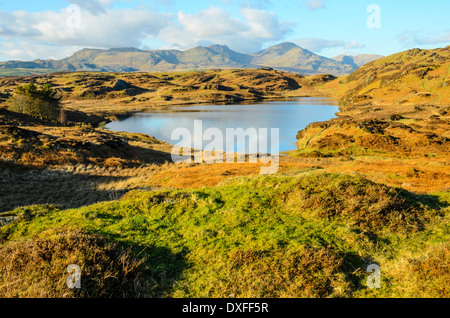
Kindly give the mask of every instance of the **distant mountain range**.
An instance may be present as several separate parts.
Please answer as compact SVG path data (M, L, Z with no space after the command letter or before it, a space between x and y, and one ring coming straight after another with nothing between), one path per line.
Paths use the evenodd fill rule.
M353 56L345 55L340 55L336 57L332 58L332 59L336 61L355 68L356 69L365 65L375 60L377 60L384 57L385 56L380 55L370 54L362 54L360 55Z
M109 72L146 72L190 70L223 69L238 68L242 69L267 67L306 75L327 74L338 76L350 74L361 66L382 56L376 55L341 56L331 59L313 53L300 47L293 43L286 42L273 46L254 54L238 53L223 45L214 45L207 47L200 46L183 51L175 50L142 50L134 48L119 48L107 50L95 49L82 49L71 56L60 60L36 60L28 62L16 61L0 62L0 75L14 75L14 69L19 74L24 74L42 73L54 71L86 71Z

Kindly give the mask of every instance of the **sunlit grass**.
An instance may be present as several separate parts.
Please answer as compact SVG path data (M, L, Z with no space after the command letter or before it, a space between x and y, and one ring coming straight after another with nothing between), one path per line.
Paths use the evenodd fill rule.
M58 210L36 207L15 210L19 220L1 230L3 244L32 237L52 228L80 228L132 248L135 254L146 259L142 272L153 292L160 297L228 297L231 293L237 297L326 297L423 296L441 297L449 294L444 287L446 276L440 276L439 261L445 262L445 247L448 242L448 193L427 197L414 196L402 191L375 184L364 179L340 175L330 175L316 172L300 177L259 177L230 179L218 187L182 190L140 191L131 192L119 201L106 202L71 210ZM365 268L373 262L381 266L384 279L382 289L378 291L367 289ZM441 288L434 290L424 285L428 279ZM430 263L423 263L431 254L434 260Z

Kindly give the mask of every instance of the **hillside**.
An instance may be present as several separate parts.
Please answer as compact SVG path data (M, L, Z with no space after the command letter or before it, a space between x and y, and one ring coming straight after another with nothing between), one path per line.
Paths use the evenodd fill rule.
M355 161L348 169L353 172L368 174L379 180L403 187L421 189L433 184L439 189L447 190L450 183L450 171L447 166L450 160L450 69L450 47L431 50L410 50L377 60L362 67L350 75L327 83L319 89L340 98L340 106L339 118L325 122L312 124L298 134L299 156L308 156L312 155L337 157L342 156L359 156L369 158ZM390 176L383 173L390 171Z
M132 48L119 48L107 50L93 49L85 49L77 52L71 56L60 60L37 60L30 62L14 61L0 62L0 75L2 70L6 74L14 74L14 69L27 69L31 71L39 69L50 69L58 71L135 72L158 72L219 69L253 69L263 67L268 67L308 75L326 74L339 75L349 74L357 68L353 66L320 56L303 49L292 43L283 43L254 54L245 54L236 52L224 45L214 45L207 47L200 46L183 51L175 50L143 50Z
M449 276L445 274L449 263L448 236L448 217L443 220L435 210L407 192L373 183L362 178L318 173L297 177L268 178L238 178L216 187L191 190L135 191L118 200L75 209L62 210L50 205L19 208L11 213L18 216L14 223L0 229L0 273L8 273L0 276L0 297L134 297L171 298L253 298L448 297ZM81 292L65 289L65 268L74 263L83 268L83 282ZM382 289L368 289L366 267L374 263L382 264ZM342 198L350 195L353 200L345 202Z
M218 70L163 73L95 73L89 72L57 73L40 76L10 77L0 78L0 106L6 106L6 100L13 94L16 87L27 83L43 84L47 83L51 84L61 97L65 108L98 115L114 115L164 106L209 103L232 103L280 99L301 96L317 96L316 87L336 78L330 75L303 76L270 69L254 69L248 70L236 69L234 70Z
M430 50L413 49L376 60L360 68L344 79L339 91L344 92L340 97L342 106L351 105L358 107L368 104L373 105L401 105L405 106L430 104L437 105L450 105L450 91L448 86L450 82L450 47Z

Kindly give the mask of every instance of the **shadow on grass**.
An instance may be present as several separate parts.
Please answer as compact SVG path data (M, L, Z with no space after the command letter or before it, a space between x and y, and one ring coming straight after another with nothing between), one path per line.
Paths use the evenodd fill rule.
M187 267L185 255L181 253L173 253L169 248L157 246L143 246L135 244L124 244L111 239L112 236L95 233L77 228L54 228L49 230L44 234L25 240L12 241L0 247L0 288L0 297L5 298L21 297L30 298L166 298L171 295L173 287ZM70 264L76 264L81 270L81 282L80 289L70 290L67 286L67 269Z
M78 174L74 172L51 170L33 168L12 163L0 165L0 212L4 212L13 210L18 207L40 204L51 204L58 205L61 209L70 208L75 208L93 204L98 202L107 201L118 199L128 191L125 190L118 191L114 190L97 190L99 184L126 180L126 177L106 176L87 174Z
M166 247L147 245L126 242L122 242L119 234L102 233L100 234L112 242L120 242L120 245L126 249L130 249L137 259L144 261L141 267L142 273L141 279L145 282L143 297L160 298L165 298L169 297L176 282L180 279L183 272L190 267L186 259L187 249L177 253Z
M416 199L416 200L423 204L429 208L435 210L440 210L446 208L450 206L450 201L442 200L438 195L426 194L416 194L414 195Z
M346 274L348 280L350 281L351 285L352 292L368 288L368 287L363 284L371 274L372 273L367 272L368 267L373 264L378 265L374 259L367 257L362 257L354 253L345 253L344 257L344 261L342 269Z

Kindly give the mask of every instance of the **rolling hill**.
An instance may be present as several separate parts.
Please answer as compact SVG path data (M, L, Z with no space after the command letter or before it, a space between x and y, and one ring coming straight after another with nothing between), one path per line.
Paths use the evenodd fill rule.
M382 58L365 65L349 75L329 82L319 88L324 91L334 92L334 97L339 98L340 110L337 118L324 122L311 124L297 135L298 145L301 155L341 156L365 156L385 158L406 158L416 160L412 169L405 172L403 163L392 161L383 168L384 163L373 165L366 160L358 170L379 175L382 168L391 173L391 183L406 187L413 185L418 189L429 184L437 185L439 189L448 190L450 172L446 168L449 161L450 127L450 46L431 50L413 49ZM446 164L440 165L428 158L437 158ZM403 181L409 177L416 179L407 182Z
M18 85L33 83L40 86L46 83L51 85L57 91L65 106L93 114L109 115L147 109L152 107L174 105L251 102L303 96L318 96L317 88L328 82L333 81L336 77L329 75L318 75L306 76L270 69L242 69L220 70L141 73L125 72L118 73L114 72L62 72L43 75L36 75L9 77L0 78L0 108L8 105L7 101L13 94Z
M344 84L345 93L340 101L343 106L348 105L356 106L367 105L423 105L428 104L449 106L450 102L450 46L447 47L430 50L414 49L392 55L372 62L360 68L347 77Z
M295 44L286 42L253 54L247 54L236 52L223 45L214 45L207 47L200 46L183 51L175 50L142 50L134 48L118 48L106 50L96 49L82 49L71 56L60 60L37 60L30 62L16 61L0 62L0 71L10 75L20 75L13 72L17 69L27 69L31 73L44 69L56 71L138 72L160 72L190 70L227 69L254 69L262 67L269 67L285 71L300 73L306 75L329 74L337 76L349 74L360 66L353 65L321 56L299 47Z

